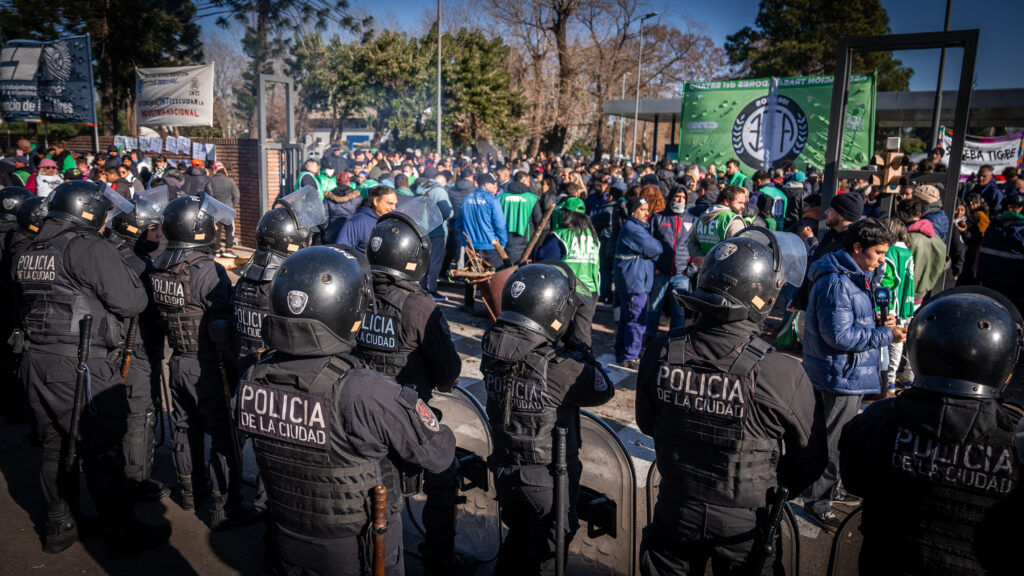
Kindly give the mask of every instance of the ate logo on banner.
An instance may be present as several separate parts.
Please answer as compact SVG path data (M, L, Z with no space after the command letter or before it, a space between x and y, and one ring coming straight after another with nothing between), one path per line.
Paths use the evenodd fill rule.
M786 159L796 159L808 143L808 118L797 102L785 96L778 96L776 101L774 130L769 143L773 162ZM740 111L733 124L732 133L732 146L734 152L742 162L749 166L760 166L764 157L765 135L765 126L769 97L764 95L750 102Z

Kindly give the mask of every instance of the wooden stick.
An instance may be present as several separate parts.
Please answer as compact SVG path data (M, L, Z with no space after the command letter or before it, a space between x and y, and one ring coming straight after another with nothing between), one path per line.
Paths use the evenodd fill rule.
M552 204L545 212L545 213L540 224L535 231L521 259L518 264L521 266L527 262L529 256L533 251L543 234L543 230L550 220L556 207L556 204Z
M375 576L385 576L387 567L386 562L385 535L387 527L386 509L387 503L387 489L384 485L379 485L374 488L374 500L373 509L374 513L373 524L373 534L374 550L373 571Z
M495 271L488 271L478 272L470 270L452 270L448 274L453 277L472 278L477 278L482 279L489 278L494 275Z

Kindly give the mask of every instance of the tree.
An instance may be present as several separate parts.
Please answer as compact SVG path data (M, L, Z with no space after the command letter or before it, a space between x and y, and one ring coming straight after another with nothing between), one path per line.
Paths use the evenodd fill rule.
M229 137L234 137L240 123L232 103L234 96L241 88L241 74L245 67L244 58L239 45L233 38L226 38L212 30L206 30L203 36L203 46L206 63L215 63L214 94L214 123L220 126L220 132Z
M323 0L317 3L306 0L210 0L211 11L206 15L218 15L217 25L227 29L232 20L245 24L245 32L242 42L243 51L251 60L250 66L242 75L244 88L236 96L235 105L238 112L249 120L250 131L255 133L259 75L274 73L274 61L287 55L292 33L311 26L316 29L323 29L329 21L338 24L342 29L355 33L361 30L366 30L372 21L371 17L358 19L348 12L349 0Z
M726 49L731 63L747 74L754 77L811 75L832 75L835 70L838 39L843 37L890 34L891 30L887 13L878 0L761 0L754 27L745 27L727 38ZM914 70L906 67L889 52L868 52L854 55L852 72L868 73L878 70L878 89L885 91L906 91Z
M116 129L117 111L124 110L130 119L134 113L135 67L187 65L200 62L202 55L199 26L195 22L196 8L191 0L48 0L43 11L38 3L9 0L0 9L0 34L4 40L16 37L37 40L52 40L62 35L90 34L93 59L97 62L94 75L101 95L100 109L104 134L113 134ZM128 121L127 131L134 134L135 122ZM40 14L45 14L47 22L40 24Z

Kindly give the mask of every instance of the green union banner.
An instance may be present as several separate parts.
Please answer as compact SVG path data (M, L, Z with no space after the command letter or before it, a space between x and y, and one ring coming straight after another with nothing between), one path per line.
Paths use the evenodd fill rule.
M833 76L820 76L685 83L682 101L679 159L681 163L716 164L721 168L728 159L735 158L740 161L742 171L748 174L765 166L778 167L784 160L793 160L801 170L809 166L823 167L827 144ZM842 158L843 169L858 169L867 164L873 154L875 118L876 79L874 75L856 75L851 77Z

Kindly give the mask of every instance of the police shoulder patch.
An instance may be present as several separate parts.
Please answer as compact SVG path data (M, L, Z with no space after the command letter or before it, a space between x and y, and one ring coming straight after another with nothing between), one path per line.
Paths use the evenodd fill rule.
M422 399L418 399L414 409L422 424L429 430L433 432L439 432L440 427L439 422L436 416L430 408Z

